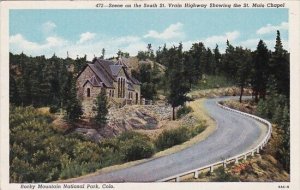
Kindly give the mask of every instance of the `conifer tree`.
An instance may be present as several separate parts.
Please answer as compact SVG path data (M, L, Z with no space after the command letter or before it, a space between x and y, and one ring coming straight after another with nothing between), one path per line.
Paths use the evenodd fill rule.
M183 61L182 44L180 44L178 48L174 47L169 50L170 52L169 62L168 65L169 65L167 69L169 74L168 83L169 92L167 97L168 103L170 103L173 109L173 112L172 119L175 120L175 108L181 105L182 106L188 100L187 94L190 90L188 82L184 80L184 68Z
M237 47L235 51L235 59L237 67L237 84L239 85L240 89L240 98L239 100L241 103L244 90L244 88L248 85L249 81L250 72L249 71L251 68L251 62L252 64L251 55L251 51L246 49L245 51L242 47Z
M203 67L204 67L206 61L205 56L206 50L204 44L201 42L200 42L192 45L191 52L192 57L193 55L194 63L194 67L196 75L197 81L202 78L202 75L204 71Z
M96 102L95 101L96 105L94 108L94 111L96 111L96 114L94 118L96 123L101 127L104 127L107 123L108 106L108 102L106 94L106 90L103 88L100 93L97 97Z
M20 105L21 101L19 94L18 88L15 80L13 76L10 75L9 82L9 102L12 103L17 106Z
M253 65L251 81L252 89L254 93L255 97L255 101L258 102L258 96L261 98L265 99L266 94L266 90L269 77L269 55L267 47L263 40L260 40L257 46L256 50L253 54L253 61L254 65Z
M105 49L103 47L101 54L101 59L104 59L105 57Z
M289 55L286 50L283 49L279 30L278 32L277 30L277 35L276 39L275 50L272 54L270 64L270 69L271 75L273 75L276 81L276 89L278 93L283 94L288 97L289 97L290 84L290 80L289 59Z
M192 85L197 83L198 81L198 74L196 73L195 64L195 60L191 54L190 50L189 52L184 52L184 75L185 79L189 84L189 88L192 88Z
M216 46L214 50L213 49L214 54L214 58L216 67L215 73L217 74L221 74L220 73L222 69L221 60L221 54L219 50L217 43Z
M77 99L76 82L71 73L68 74L68 79L66 85L65 99L66 103L66 108L67 118L72 121L73 121L80 118L80 117L83 113L81 105L81 102Z
M223 60L223 69L224 75L228 77L229 78L233 78L231 77L235 76L237 70L235 53L235 48L230 44L228 40L227 39L226 45L227 43L226 51L225 49L225 54Z

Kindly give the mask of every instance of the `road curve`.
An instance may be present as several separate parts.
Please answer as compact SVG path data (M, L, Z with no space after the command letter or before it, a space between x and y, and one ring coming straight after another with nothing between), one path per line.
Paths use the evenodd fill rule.
M217 162L241 153L254 147L265 137L266 133L265 127L259 122L254 119L221 108L215 103L218 101L230 98L217 98L215 99L209 99L204 102L205 109L208 113L217 123L217 128L214 133L204 140L182 151L148 161L128 168L122 169L107 173L77 178L70 180L70 182L77 183L115 182L152 182L197 168Z

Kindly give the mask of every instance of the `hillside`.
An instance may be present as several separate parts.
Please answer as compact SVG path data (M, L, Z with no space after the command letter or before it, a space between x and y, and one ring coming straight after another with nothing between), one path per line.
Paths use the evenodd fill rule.
M238 164L233 164L227 165L227 167L224 171L223 167L218 168L213 174L207 173L203 173L199 174L199 179L186 179L186 181L194 182L199 181L204 182L211 181L209 182L220 181L235 181L252 182L256 181L263 182L270 181L268 182L277 181L289 181L290 179L289 173L283 168L283 166L278 159L278 156L276 152L280 147L282 139L283 132L278 125L273 125L273 129L271 138L267 145L260 153L253 157L246 160L248 161L243 161ZM244 101L240 103L236 101L228 101L223 103L229 107L253 114L257 108L256 104L252 101Z
M158 67L161 72L162 72L166 69L163 65L159 63L148 59L144 60L138 60L138 58L136 57L129 57L127 58L123 57L122 59L126 65L127 65L130 70L137 70L142 66L140 65L146 64L150 64L153 69L154 64L157 64ZM117 59L112 59L115 61L117 61Z

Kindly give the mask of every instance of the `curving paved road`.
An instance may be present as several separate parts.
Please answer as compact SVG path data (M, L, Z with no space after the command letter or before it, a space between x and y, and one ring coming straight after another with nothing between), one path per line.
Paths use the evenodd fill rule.
M128 168L115 171L108 173L78 178L71 181L76 183L115 182L151 182L204 166L224 159L236 155L253 147L258 143L257 141L262 140L266 134L265 128L262 124L255 120L230 111L225 110L216 105L216 101L224 100L229 98L219 98L215 99L210 99L205 101L204 106L209 114L217 123L217 128L215 132L203 141L179 152L142 163Z

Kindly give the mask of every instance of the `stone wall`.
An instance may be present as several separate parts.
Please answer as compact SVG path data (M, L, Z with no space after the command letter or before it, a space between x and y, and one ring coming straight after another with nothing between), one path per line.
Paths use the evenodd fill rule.
M84 96L84 86L83 86L85 82L91 78L93 75L94 77L94 73L88 65L85 69L80 75L77 79L76 83L77 87L77 95L80 100L83 100Z
M97 97L101 91L101 87L93 87L89 82L85 82L90 79L95 75L94 73L88 65L78 78L76 82L77 88L77 95L79 99L82 103L83 112L85 117L91 117L94 115L93 110L94 104L95 106L95 101ZM133 104L140 104L140 85L133 85L135 90L136 91L128 91L128 85L126 81L125 84L125 97L123 98L118 98L118 82L113 82L114 89L107 89L106 90L107 95L109 102L110 100L110 105L118 104L116 106L124 105L126 99L129 99L129 95L128 97L129 92L132 92L132 97L131 101L127 101ZM118 75L118 77L121 77L126 79L126 75L125 75L123 68ZM90 92L90 96L88 98L88 88ZM136 95L138 96L137 101L136 100Z
M134 85L135 92L133 94L133 100L134 104L140 104L141 100L141 92L140 85L138 85L134 84L133 87ZM136 98L137 95L137 100Z
M82 107L84 114L84 116L93 116L93 107L94 107L97 96L99 95L101 91L101 87L93 87L89 82L85 84L83 88L83 92ZM89 88L90 90L90 97L87 96L87 92Z

